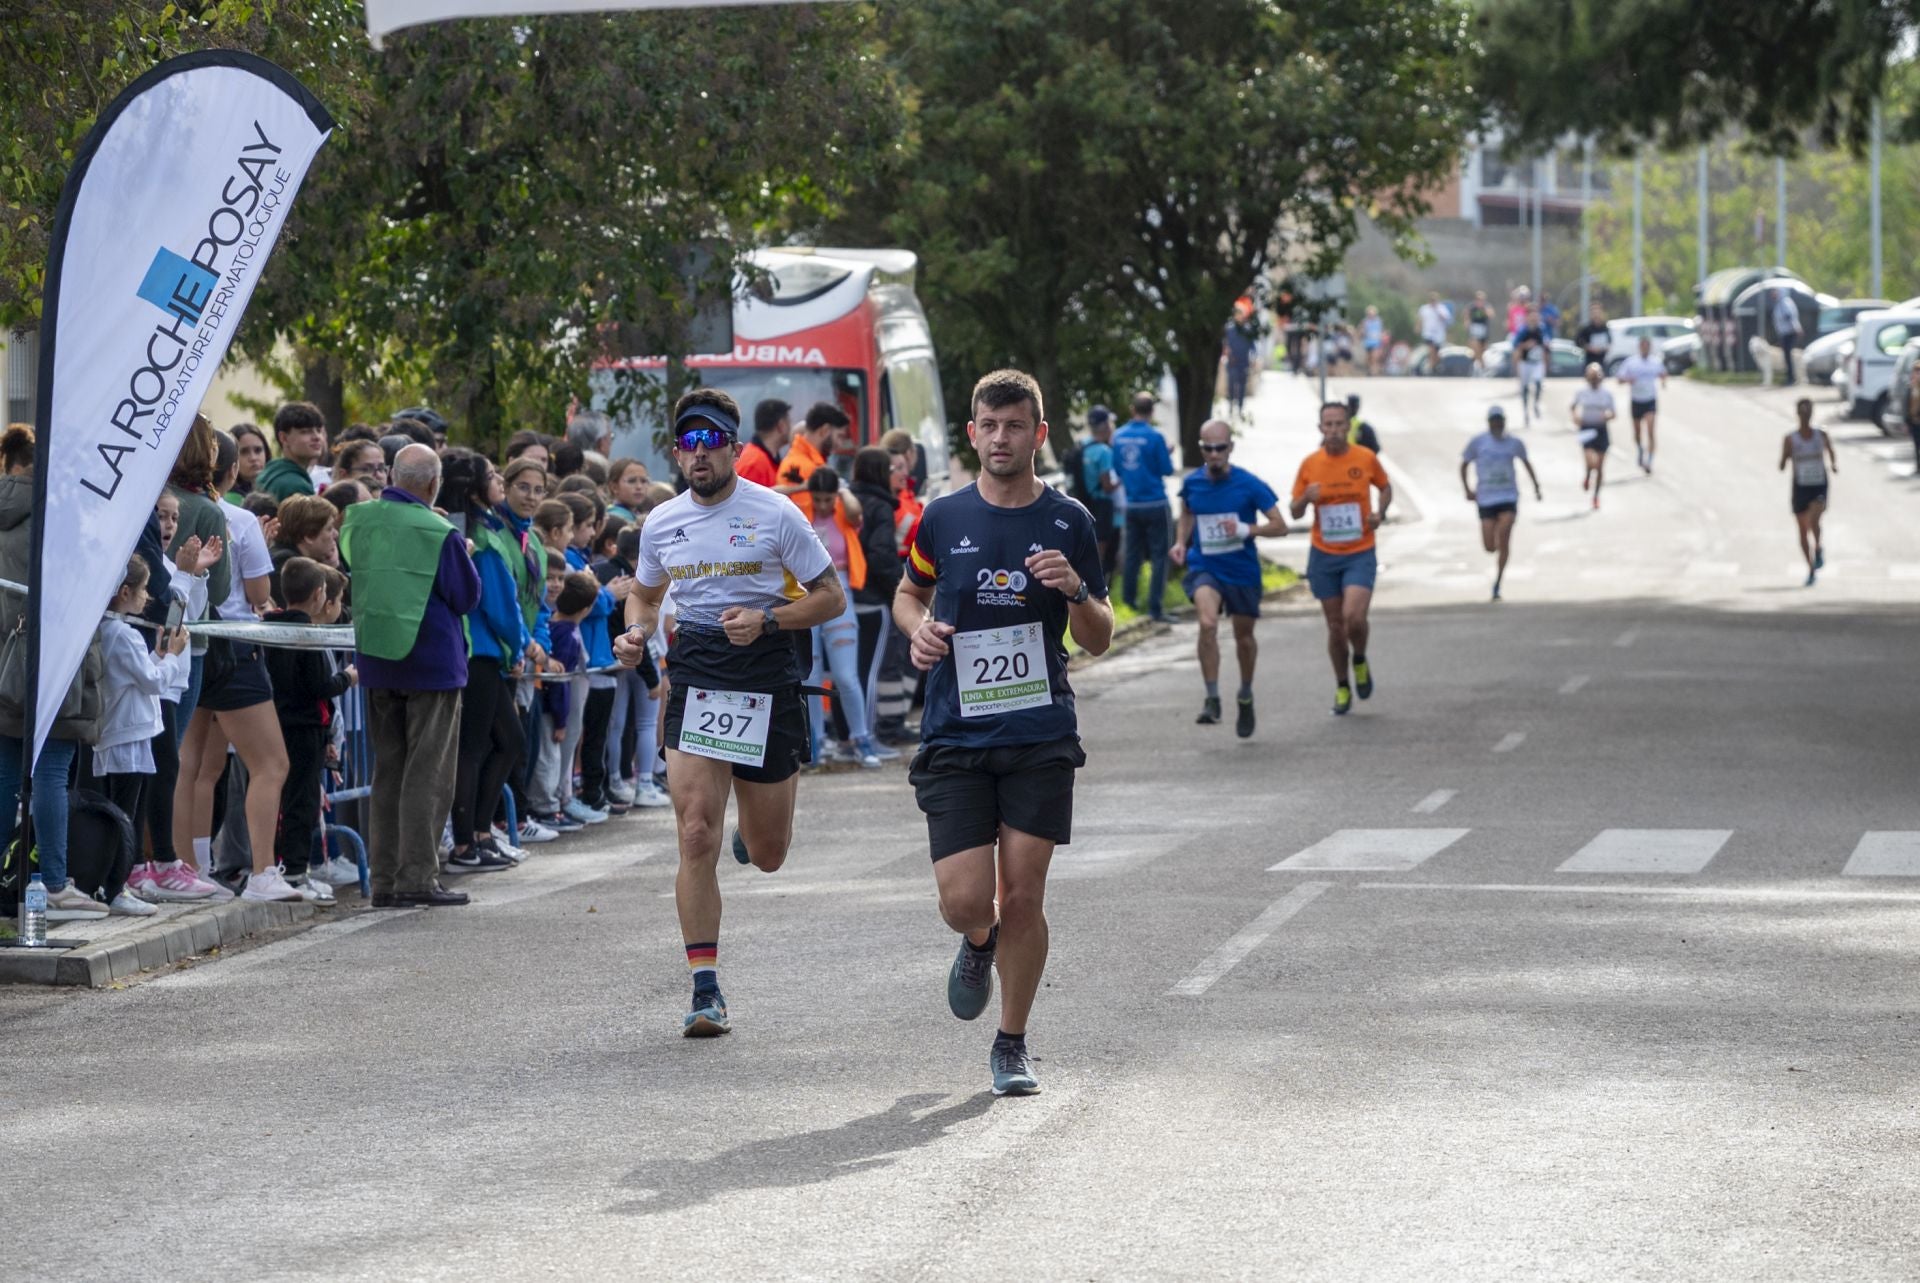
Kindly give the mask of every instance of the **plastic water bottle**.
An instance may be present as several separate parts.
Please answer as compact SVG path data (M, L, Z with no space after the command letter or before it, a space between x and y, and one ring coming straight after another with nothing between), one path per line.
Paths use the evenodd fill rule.
M48 893L40 874L35 873L25 891L20 904L20 919L19 928L20 940L23 945L42 948L46 943L46 932Z

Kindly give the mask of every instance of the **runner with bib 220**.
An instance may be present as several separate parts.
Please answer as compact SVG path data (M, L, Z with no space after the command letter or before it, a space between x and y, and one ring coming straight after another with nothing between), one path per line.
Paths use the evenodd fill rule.
M792 637L841 614L844 597L831 558L801 511L779 492L736 476L734 464L739 451L739 408L723 391L702 388L683 394L673 409L675 461L691 488L650 512L642 532L634 593L627 599L627 631L615 643L616 656L624 666L636 667L659 622L661 602L672 584L677 620L667 656L673 683L665 723L669 783L676 814L680 863L674 890L694 987L692 1008L682 1021L686 1037L727 1033L730 1018L717 981L717 946L722 907L717 875L729 791L738 798L739 838L752 864L768 873L782 867L791 839L798 770L809 754L809 733Z
M895 624L911 638L912 663L927 673L920 749L909 774L926 817L941 914L963 938L947 978L949 1008L962 1020L976 1019L989 1005L996 954L1002 980L1000 1027L988 1056L995 1095L1028 1095L1040 1090L1024 1035L1049 950L1044 888L1055 845L1070 842L1074 772L1084 763L1062 634L1096 656L1109 648L1113 625L1093 522L1084 506L1042 483L1034 471L1034 457L1047 435L1040 388L1030 375L1005 369L984 376L974 387L968 433L982 465L978 481L927 504L893 606Z
M1368 609L1377 574L1374 536L1392 501L1392 487L1376 454L1348 441L1348 408L1341 402L1327 402L1321 408L1319 424L1324 446L1301 463L1292 492L1290 511L1295 520L1304 517L1310 504L1314 511L1307 575L1313 596L1320 602L1327 625L1329 653L1337 682L1333 714L1349 714L1355 692L1362 700L1371 696L1374 681L1366 653L1369 636ZM1373 488L1381 492L1377 513L1370 499Z

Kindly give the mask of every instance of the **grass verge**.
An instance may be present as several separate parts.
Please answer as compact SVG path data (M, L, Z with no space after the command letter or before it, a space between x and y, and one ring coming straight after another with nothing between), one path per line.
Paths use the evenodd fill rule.
M1299 581L1299 575L1290 568L1262 561L1262 596L1270 595ZM1179 568L1171 566L1162 608L1169 614L1190 609L1192 604L1182 589ZM1138 620L1146 618L1146 612L1130 610L1119 598L1117 582L1112 588L1111 602L1115 618L1115 632ZM1082 653L1068 633L1067 644L1069 655ZM1144 587L1147 572L1143 570L1141 598L1145 597Z

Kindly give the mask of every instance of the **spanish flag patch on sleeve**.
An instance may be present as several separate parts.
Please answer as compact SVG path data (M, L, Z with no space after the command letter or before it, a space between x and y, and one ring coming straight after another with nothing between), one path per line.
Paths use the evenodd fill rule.
M919 540L916 539L910 548L909 554L910 562L914 570L921 576L929 580L937 578L937 572L935 566L922 550Z

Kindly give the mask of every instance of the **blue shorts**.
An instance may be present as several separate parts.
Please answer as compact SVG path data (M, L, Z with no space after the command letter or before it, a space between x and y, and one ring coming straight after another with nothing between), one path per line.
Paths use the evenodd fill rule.
M1203 570L1188 572L1183 580L1183 589L1189 600L1195 600L1199 588L1209 588L1220 594L1223 612L1228 615L1258 618L1260 614L1261 588L1256 585L1223 584L1211 573Z
M1349 554L1329 554L1316 547L1311 550L1306 572L1313 597L1322 601L1341 597L1347 588L1374 589L1377 574L1377 559L1375 550L1371 549Z

